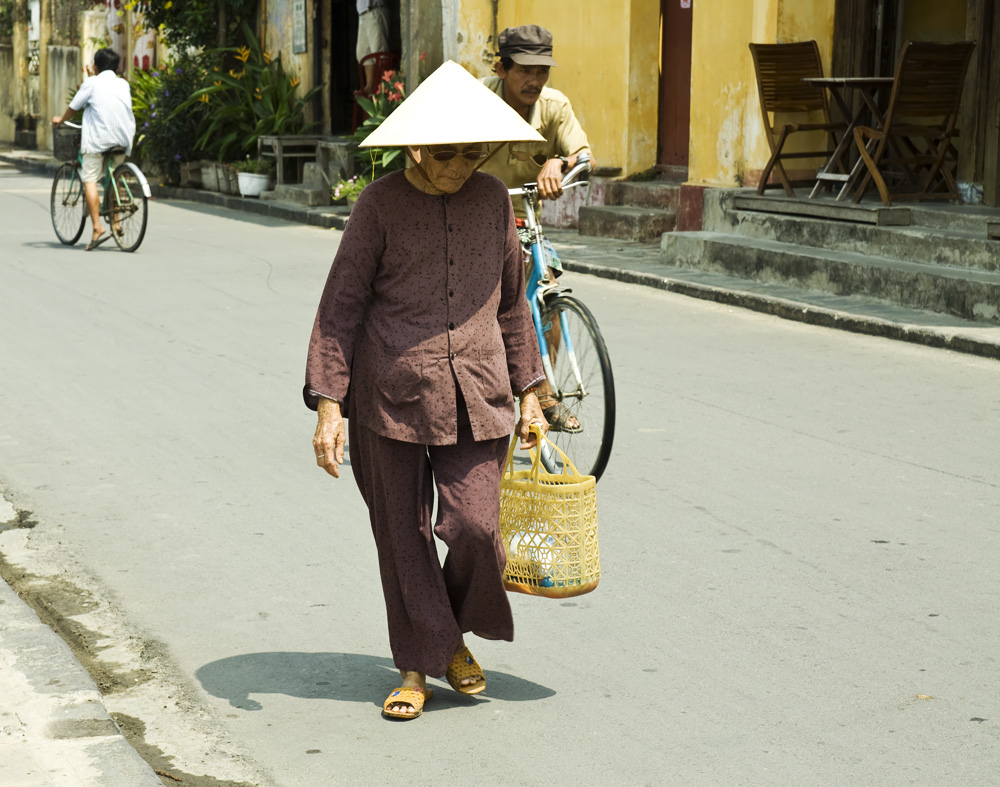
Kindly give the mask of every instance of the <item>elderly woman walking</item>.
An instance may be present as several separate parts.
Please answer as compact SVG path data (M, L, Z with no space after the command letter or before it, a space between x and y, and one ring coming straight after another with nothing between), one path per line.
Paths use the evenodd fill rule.
M513 619L501 578L506 559L499 533L499 487L509 436L515 428L514 395L519 397L520 421L515 426L524 446L534 443L529 424L546 424L533 389L544 377L536 338L524 291L522 254L506 189L498 179L476 171L488 155L488 143L539 140L538 133L459 65L450 62L435 71L362 145L405 148L414 166L385 176L365 188L354 206L321 299L309 346L305 393L307 405L319 412L313 444L318 465L337 478L345 447L344 416L348 418L352 471L368 508L378 554L392 654L402 680L382 705L386 717L413 719L432 695L425 678L444 676L455 690L474 695L486 689L485 675L465 645L467 632L489 639L513 640ZM438 560L434 535L449 547L443 567ZM436 492L437 518L432 523Z

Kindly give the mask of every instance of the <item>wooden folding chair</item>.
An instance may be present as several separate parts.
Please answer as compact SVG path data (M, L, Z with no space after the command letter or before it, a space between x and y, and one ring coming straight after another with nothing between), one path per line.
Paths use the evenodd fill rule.
M875 182L883 205L890 206L893 199L958 199L958 193L953 168L957 163L957 155L951 140L959 133L956 128L964 80L975 42L942 43L909 41L904 46L896 69L892 91L882 127L857 126L853 136L868 171L854 195L855 203L861 199L871 182ZM890 191L887 178L900 186Z
M798 132L828 131L836 147L835 131L846 131L846 122L832 122L825 90L805 83L802 79L823 76L822 66L816 40L803 42L783 44L748 44L753 58L762 114L771 156L762 173L756 193L763 194L773 169L788 196L796 196L792 185L811 185L815 179L791 181L782 164L782 160L793 159L818 158L828 159L834 147L825 147L820 150L785 152L783 147L790 135ZM807 113L822 112L823 122L801 123L787 123L777 128L777 113Z

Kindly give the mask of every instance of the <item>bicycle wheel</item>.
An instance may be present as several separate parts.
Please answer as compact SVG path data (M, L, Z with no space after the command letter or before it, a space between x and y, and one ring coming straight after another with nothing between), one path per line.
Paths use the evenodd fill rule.
M582 428L580 432L550 431L548 436L568 457L581 473L600 478L608 463L613 443L615 420L615 391L609 354L595 319L587 307L572 295L556 294L546 302L542 315L542 326L545 333L554 379L549 380L554 396L577 418ZM549 472L562 472L562 461L557 457L543 453L543 461Z
M105 212L112 229L112 234L121 251L132 252L138 248L143 239L147 223L147 198L143 192L141 183L133 170L124 164L114 169L113 184L108 184L105 193Z
M79 239L83 231L86 219L86 204L79 169L75 164L65 163L58 169L53 182L50 199L50 208L53 227L58 238L64 245L74 245Z

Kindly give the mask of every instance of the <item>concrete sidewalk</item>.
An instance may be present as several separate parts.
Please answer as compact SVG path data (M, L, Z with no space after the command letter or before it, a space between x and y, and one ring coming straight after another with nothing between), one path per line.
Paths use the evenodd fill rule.
M0 581L0 782L6 787L162 787L162 781L126 740L121 730L106 709L97 685L76 658L66 643L23 602L6 582ZM0 496L0 530L17 524L17 512Z

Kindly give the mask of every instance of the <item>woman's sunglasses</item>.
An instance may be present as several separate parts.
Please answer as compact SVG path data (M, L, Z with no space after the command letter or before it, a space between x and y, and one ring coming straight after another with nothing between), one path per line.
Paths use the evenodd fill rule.
M445 149L447 150L429 151L430 157L439 162L444 162L449 161L458 155L463 156L466 160L473 161L480 161L488 155L488 151L480 150L468 151L460 154L454 149Z

